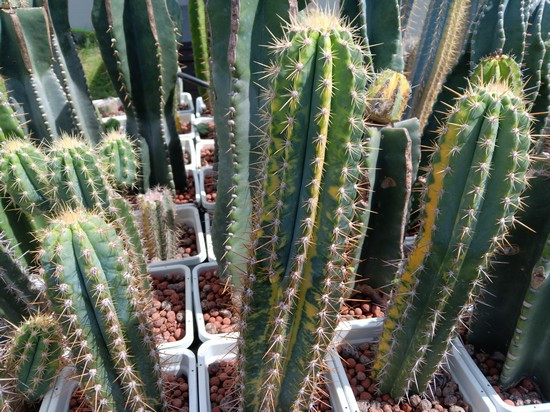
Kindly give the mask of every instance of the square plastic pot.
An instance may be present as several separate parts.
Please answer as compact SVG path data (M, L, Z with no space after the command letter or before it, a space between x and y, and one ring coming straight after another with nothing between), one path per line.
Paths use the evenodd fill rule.
M229 333L211 334L206 331L206 324L204 320L203 312L201 306L201 301L199 287L199 275L204 271L212 270L218 268L217 262L209 262L197 266L193 268L192 273L193 303L199 338L203 343L212 340L217 340L223 338L237 338L240 334L237 332Z
M201 203L200 188L200 183L199 172L195 168L191 169L190 168L185 170L188 177L192 174L195 189L195 193L193 201L185 204L176 204L176 210L180 209L189 208L194 208L198 207Z
M185 300L184 304L185 308L185 336L181 339L177 341L163 343L158 345L159 351L172 350L183 350L188 348L192 343L194 339L193 307L192 296L193 287L192 289L191 271L187 266L179 264L169 264L165 265L148 266L148 272L154 276L178 274L178 278L174 282L185 281Z
M199 172L200 192L201 204L207 211L214 211L215 207L215 202L211 202L207 201L206 197L205 184L205 177L214 174L214 171L212 167L207 167L205 168L200 168Z
M185 165L185 170L193 170L197 169L196 149L195 147L194 138L190 137L180 137L180 140L183 152L189 153L190 157L190 163Z
M473 411L486 412L495 412L496 408L485 391L480 386L464 362L460 348L465 349L459 340L455 340L453 344L453 349L449 358L449 364L448 369L454 381L457 383L465 401L471 405ZM341 323L336 331L333 343L335 347L342 342L349 344L358 344L377 341L382 331L383 323L383 319L379 318L364 320L353 320L346 323ZM358 412L360 411L348 380L339 355L333 351L332 358L348 401L349 406L352 412Z
M195 104L196 112L196 116L197 118L201 117L203 113L206 109L206 105L204 102L203 98L200 96L199 95L196 99L196 106Z
M465 348L462 345L458 350L462 359L463 359L464 363L477 382L488 395L492 402L496 407L497 411L502 412L530 412L534 411L539 412L550 412L550 403L546 403L526 405L517 407L506 404L500 397L488 381L484 374L483 374Z
M195 126L195 116L192 112L184 111L178 111L177 114L180 123L189 122L190 124L191 130L189 133L179 134L180 139L185 138L195 139L197 134Z
M176 224L180 225L183 224L194 229L195 230L197 250L197 255L181 259L177 259L162 261L151 262L150 267L162 266L174 264L180 264L188 266L195 266L206 260L207 254L205 241L199 214L197 208L192 206L186 206L184 207L180 207L175 209L176 217Z
M214 251L212 240L211 229L212 221L213 217L211 216L212 212L207 211L204 215L205 227L205 232L207 252L208 262L216 262L216 257Z
M205 147L210 147L214 148L215 146L215 141L212 139L200 139L196 144L196 153L195 157L197 161L196 166L198 170L202 169L203 168L210 168L213 166L202 166L202 149Z
M161 361L163 365L162 370L171 374L179 374L184 373L187 378L189 389L189 400L190 412L198 411L197 382L197 377L196 372L197 368L195 356L190 350L184 349L180 349L176 352L161 352ZM70 401L72 395L78 386L77 382L71 379L74 374L74 369L70 368L65 368L60 376L57 378L53 387L46 395L40 409L40 412L68 412Z
M183 92L180 88L179 99L179 104L185 104L187 105L187 109L185 109L179 110L179 112L195 114L195 108L192 96L189 92ZM178 78L178 83L182 80Z
M208 366L213 363L220 360L230 360L236 358L236 340L226 338L206 342L200 346L197 355L198 362L199 402L200 412L211 412L210 392ZM326 384L328 391L333 411L338 412L351 412L345 395L342 390L342 385L339 377L334 368L333 362L330 358L327 362L328 368Z

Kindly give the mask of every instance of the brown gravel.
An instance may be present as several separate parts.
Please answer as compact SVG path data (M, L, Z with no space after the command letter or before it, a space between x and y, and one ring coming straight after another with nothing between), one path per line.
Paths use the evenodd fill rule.
M236 411L236 399L235 401L236 391L234 388L236 373L235 364L235 360L229 360L227 361L221 360L208 365L210 392L211 412L219 412ZM320 400L317 405L314 411L328 412L332 411L329 398L328 393L325 389L320 396Z
M373 304L371 297L359 291L354 291L348 299L347 298L341 308L342 320L364 319L380 317L384 317L384 313L379 305Z
M377 412L421 411L456 412L471 411L470 407L463 399L458 389L458 385L453 381L448 373L442 372L436 379L435 398L431 400L417 395L411 395L408 400L397 404L388 394L377 395L377 387L370 377L370 366L375 350L374 343L364 343L359 345L340 345L337 349L342 359L343 366L358 404L360 411Z
M514 387L504 390L498 384L500 380L500 376L506 356L498 351L490 355L486 353L476 351L473 345L467 344L464 346L478 367L485 376L493 388L504 402L512 406L520 406L543 403L543 399L537 388L535 382L529 378L525 378Z
M151 320L153 324L153 332L157 344L172 342L183 339L185 335L185 282L180 274L172 274L168 275L152 275L153 295L153 306L156 311L151 314Z
M217 190L217 183L214 178L214 176L211 172L211 174L205 174L204 181L205 186L206 200L209 202L216 202Z
M176 195L174 197L174 202L177 204L182 204L193 203L195 200L195 185L194 178L192 173L188 173L187 178L187 186L186 191L179 191L181 190L176 191Z
M197 241L196 236L195 229L184 224L178 226L178 231L179 235L178 242L178 257L186 258L198 255Z
M172 412L189 412L189 387L187 382L187 378L183 375L177 376L167 374L163 376L167 402L169 406L167 411ZM88 401L84 397L83 392L79 389L75 390L70 399L69 412L92 412L93 410Z
M179 127L178 133L183 134L191 133L192 128L191 127L191 122L187 121L186 121L179 124L180 128Z
M215 157L215 149L214 145L209 145L201 148L201 167L205 167L212 166L214 165Z
M199 287L201 303L206 331L211 334L225 334L237 331L238 319L233 313L232 308L231 295L228 291L224 291L225 287L225 281L219 279L217 275L217 269L203 271L199 276Z

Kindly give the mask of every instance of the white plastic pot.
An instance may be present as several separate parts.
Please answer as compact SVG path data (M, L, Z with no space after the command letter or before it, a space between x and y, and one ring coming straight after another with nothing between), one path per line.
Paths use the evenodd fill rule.
M190 122L191 132L182 134L179 134L180 139L190 138L191 139L195 139L197 134L195 126L195 116L192 112L184 111L178 111L177 114L180 123L182 124L185 122Z
M179 104L185 104L187 105L187 109L178 110L180 111L179 112L195 114L195 107L193 101L192 95L187 92L183 92L180 88L179 99ZM181 79L178 79L178 83L179 83Z
M203 312L201 306L201 301L199 287L199 275L204 271L212 270L218 268L217 262L209 262L197 266L193 268L192 273L193 303L195 315L195 319L197 323L197 328L199 337L202 342L224 338L236 338L240 334L237 332L229 333L211 334L206 331L206 324L204 320Z
M178 349L187 349L192 343L194 339L192 291L191 271L187 266L179 264L168 264L166 265L157 265L148 267L148 271L152 276L165 275L171 275L178 274L178 281L185 280L185 300L184 304L185 308L185 336L181 339L177 341L163 343L158 345L159 351Z
M533 411L542 412L550 412L550 403L535 404L520 406L517 407L506 404L500 397L489 382L485 376L478 367L475 362L464 347L462 346L457 349L464 363L482 389L486 392L493 403L496 407L497 411L502 412L529 412Z
M200 193L201 202L202 206L208 211L214 211L215 207L215 202L211 202L207 201L206 197L205 184L205 177L214 174L213 167L206 167L199 170Z
M198 170L204 168L213 167L211 166L202 166L202 149L205 147L210 147L214 148L215 146L215 141L212 139L200 139L196 144L196 153L195 157L197 161L196 166Z
M196 99L196 106L195 104L196 110L196 116L197 118L202 116L203 113L206 109L206 105L204 102L203 98L200 96L199 95Z
M465 401L471 406L473 411L486 412L495 412L496 409L486 392L480 386L464 362L461 352L457 349L464 348L459 340L454 340L452 353L449 358L449 371L454 381L457 383ZM378 318L363 320L353 320L339 325L333 342L335 347L342 342L348 344L357 344L374 341L378 339L382 331L383 323L383 319ZM343 386L343 390L346 395L351 411L356 412L360 411L338 354L335 351L332 356L338 375Z
M185 170L193 170L197 169L196 150L194 140L194 138L188 137L180 137L180 140L183 152L189 153L190 157L190 163L185 165Z
M208 262L212 262L216 261L216 257L214 251L212 240L211 229L212 221L211 214L212 213L207 211L204 215L205 227L205 232L207 252Z
M190 266L195 266L206 260L207 256L206 246L199 214L197 208L192 206L186 206L184 207L176 208L176 224L184 224L194 229L195 230L197 250L197 255L181 259L176 259L163 261L151 262L150 265L151 267L171 265L172 264L180 264Z
M197 116L194 121L195 128L195 130L197 126L203 123L206 123L213 122L214 118L211 116ZM197 129L196 133L196 137L197 141L200 141L202 139Z
M211 412L210 392L208 366L213 363L220 360L230 360L236 358L236 339L220 339L219 340L209 341L201 345L197 353L198 365L198 374L199 400L200 412ZM327 363L329 368L326 384L328 391L333 411L338 412L351 412L345 396L343 392L339 377L335 371L332 359L329 359Z
M177 352L161 352L161 360L163 371L168 373L177 375L183 373L186 375L189 388L189 402L190 412L198 411L196 360L194 354L189 350L179 348ZM71 379L75 371L71 368L65 368L60 376L57 378L53 387L46 395L40 409L40 412L68 412L70 401L72 395L78 386L77 382Z

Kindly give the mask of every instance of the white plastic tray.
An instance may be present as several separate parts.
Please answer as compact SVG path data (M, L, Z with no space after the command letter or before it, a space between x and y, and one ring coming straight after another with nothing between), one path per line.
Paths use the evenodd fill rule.
M211 230L211 226L212 224L210 216L211 212L208 211L204 214L205 230L206 243L208 260L210 262L214 262L216 261L216 257L214 251L212 240Z
M219 360L230 360L236 357L236 340L225 338L206 342L200 346L197 354L198 362L198 374L199 400L200 412L211 412L210 392L208 368L209 365ZM330 399L334 412L351 412L347 400L342 390L342 386L339 377L334 368L333 362L330 358L327 363L329 368L328 371L326 385L329 392Z
M162 261L151 262L150 265L152 267L161 265L162 266L174 264L181 264L189 266L195 266L206 260L207 254L205 241L199 214L197 208L192 206L181 207L175 209L177 224L184 224L191 227L195 230L197 250L197 255L182 259L177 259Z
M213 149L215 146L215 141L212 139L200 139L196 144L196 153L195 157L196 159L196 167L199 171L202 168L208 168L212 166L207 166L203 167L202 164L202 148L211 146Z
M550 412L550 403L546 403L526 405L517 407L506 404L500 397L475 363L463 345L458 350L461 358L468 369L475 378L476 381L487 394L496 407L497 411L502 412L528 412L532 411L543 412Z
M471 405L473 411L486 412L495 412L496 409L486 392L479 385L463 361L461 355L460 348L465 349L459 340L455 340L452 352L449 358L449 370L454 381L458 384L465 401ZM333 342L335 346L343 342L350 344L358 344L377 340L382 331L383 323L383 319L378 318L363 320L353 320L339 325ZM332 353L333 361L343 386L351 411L356 412L360 411L338 354L334 352Z
M204 271L215 269L217 269L218 265L217 262L209 262L197 266L193 268L192 273L193 301L196 323L197 321L197 328L199 337L202 342L224 338L236 338L240 334L237 332L229 333L211 334L206 331L205 323L201 305L201 301L199 287L199 275Z
M185 308L185 336L181 339L177 341L164 343L157 345L160 351L175 349L187 349L192 344L194 337L192 299L192 290L191 271L187 266L179 264L170 264L168 265L157 265L148 267L148 272L154 275L167 275L178 274L178 280L185 280L185 300L184 304Z
M196 137L197 141L201 141L201 137L198 131L197 129L196 131L196 126L202 123L209 122L213 122L214 120L215 119L211 116L198 116L194 119L194 123L196 132Z
M184 135L180 135L180 140L182 146L182 150L189 153L190 157L190 164L186 164L185 167L186 170L193 170L197 169L196 150L194 140L194 138L188 137L181 137Z
M205 168L201 168L199 171L200 193L201 203L204 208L208 211L214 211L216 202L208 202L206 198L205 185L205 175L212 175L214 172L212 167L207 167Z
M196 99L196 106L195 104L196 110L196 117L201 117L205 109L206 111L206 106L202 97L200 96L199 95Z
M191 139L195 139L197 134L195 126L195 116L192 112L184 111L178 111L177 114L178 118L181 123L186 122L190 122L191 132L183 134L179 134L180 139L190 138Z
M190 412L198 411L196 360L194 354L189 350L179 348L177 352L161 352L161 361L163 365L163 371L173 374L178 374L182 372L186 375L189 388L189 402ZM78 386L77 382L71 379L75 371L71 368L65 368L60 376L57 378L53 387L46 395L40 409L40 412L68 412L70 401L72 395Z

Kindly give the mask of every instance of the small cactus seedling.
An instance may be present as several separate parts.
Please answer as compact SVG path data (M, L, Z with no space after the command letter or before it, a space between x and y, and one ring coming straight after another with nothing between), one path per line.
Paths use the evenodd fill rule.
M5 392L12 393L7 397L13 409L24 401L35 403L41 400L56 379L63 365L62 353L63 353L62 335L56 320L50 315L37 315L30 318L17 327L9 341L5 344L0 356L0 393Z
M472 86L457 102L441 134L439 144L434 153L424 194L421 230L416 242L416 249L410 256L402 274L393 299L388 310L373 369L380 391L399 399L412 391L425 391L434 374L444 363L455 334L455 329L463 310L486 277L486 270L494 251L503 241L521 203L520 196L526 184L526 172L529 165L530 129L531 121L521 94L505 82L498 81Z
M13 137L17 137L24 138L24 132L20 126L17 114L12 108L10 104L4 101L2 96L0 94L0 142L2 142L8 138Z
M122 191L133 188L137 184L138 178L138 157L135 152L131 140L123 133L119 133L118 129L109 132L103 136L97 149L100 155L104 170L107 172L109 180L115 189Z
M141 213L140 222L140 230L142 237L144 246L149 259L163 260L167 260L175 258L177 253L177 238L175 206L173 202L172 192L167 188L158 188L149 191L144 195L139 195L137 199L138 207Z
M314 8L292 18L285 38L276 41L272 48L278 57L269 71L274 80L270 88L261 183L255 194L252 219L253 241L250 251L248 273L243 277L241 335L239 342L239 368L238 384L243 390L239 401L241 409L253 411L296 410L310 409L315 406L333 329L338 321L339 308L351 277L355 251L361 231L361 208L356 204L361 182L365 176L366 146L361 140L365 131L363 117L366 106L365 90L370 71L364 64L364 52L354 39L352 33L337 17Z
M81 389L94 404L94 411L113 410L123 411L127 409L131 411L158 409L162 406L163 393L158 355L147 317L150 291L143 289L143 278L147 277L132 266L123 239L118 236L113 226L105 222L102 217L79 210L66 212L52 220L50 226L38 237L44 242L39 254L48 295L63 332L68 340Z

